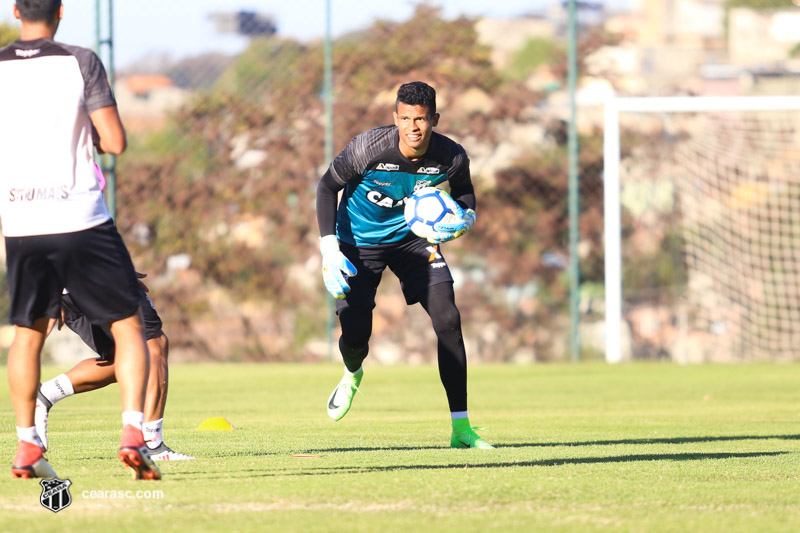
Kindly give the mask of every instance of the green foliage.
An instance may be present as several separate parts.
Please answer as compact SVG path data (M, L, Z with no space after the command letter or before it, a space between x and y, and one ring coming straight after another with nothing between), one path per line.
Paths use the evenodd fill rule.
M305 47L294 41L275 37L253 39L251 44L219 78L212 90L212 94L225 94L248 103L256 102L267 107L280 116L297 101L303 101L314 97L321 89L322 53L319 46Z
M528 41L525 46L513 55L511 63L507 70L506 74L512 79L519 80L523 80L533 73L541 66L549 65L554 59L556 51L560 49L560 45L554 41L542 38L536 38Z
M736 7L746 7L756 9L794 8L798 6L791 0L726 0L724 5L726 10Z
M653 299L653 288L657 287L658 299L664 303L678 297L685 292L688 276L684 257L685 243L679 229L670 229L662 239L657 249L650 255L639 253L633 253L622 262L622 275L623 291L628 294L639 295Z
M20 32L18 24L6 22L0 22L0 48L1 48L19 39L20 37Z
M483 245L487 242L495 243L498 263L507 265L510 281L519 283L527 276L540 276L549 282L554 282L558 269L542 263L542 255L547 252L568 256L569 227L567 197L566 146L556 144L531 153L497 175L498 187L481 198L481 223L473 230L479 237L475 240ZM580 216L581 236L592 245L592 253L582 261L582 279L602 282L602 135L598 131L590 137L581 138L580 173L581 212ZM558 135L561 124L552 126L553 135Z
M123 211L118 223L140 266L158 276L172 254L189 253L193 270L184 277L190 281L159 288L158 308L174 324L189 324L215 311L207 302L208 291L219 291L235 302L261 302L274 308L270 320L291 322L295 347L324 332L325 297L317 268L315 190L324 165L324 107L321 99L323 50L321 43L302 44L276 37L254 39L247 50L231 61L208 89L195 92L189 103L171 115L162 130L131 136L129 151L120 159L118 201ZM439 93L443 116L438 130L462 139L470 134L489 142L501 142L495 121L514 121L540 99L519 81L505 79L493 69L488 47L478 44L473 19L442 20L437 10L421 4L411 19L401 24L378 22L365 31L345 36L334 43L335 151L340 150L355 134L390 122L396 86L418 78L434 85ZM511 192L478 190L481 222L461 250L497 255L500 268L494 283L526 286L535 278L544 305L539 316L545 324L565 300L566 285L558 281L558 269L541 265L542 253L564 253L567 239L565 216L557 212L566 206L565 147L556 143L532 154L503 177L513 184ZM453 104L466 89L479 89L495 102L491 111L473 112ZM238 352L241 358L276 359L292 355L242 339ZM504 327L514 331L530 327L531 319L499 307L495 310ZM596 150L583 161L587 173L586 186L596 193ZM586 208L583 223L594 243L598 207ZM198 65L185 62L187 84L200 87L191 70ZM140 241L130 235L145 227L151 236ZM595 265L586 270L587 277L597 276L601 268ZM313 275L314 283L297 283Z

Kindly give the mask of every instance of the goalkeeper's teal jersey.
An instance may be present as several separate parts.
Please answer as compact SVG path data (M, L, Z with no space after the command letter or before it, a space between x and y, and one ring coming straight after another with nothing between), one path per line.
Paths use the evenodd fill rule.
M405 221L404 206L407 199L414 191L424 187L435 186L448 182L452 190L471 185L468 156L459 144L433 131L427 153L416 161L409 160L400 152L398 129L394 126L387 126L368 131L357 136L349 144L332 162L330 172L335 181L344 186L343 195L337 211L337 237L342 241L359 246L370 246L400 242L413 236Z

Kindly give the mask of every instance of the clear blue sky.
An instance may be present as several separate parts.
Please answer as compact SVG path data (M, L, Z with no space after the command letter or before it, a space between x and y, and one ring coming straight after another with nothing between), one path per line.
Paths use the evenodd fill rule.
M326 0L249 0L241 3L236 0L116 0L114 4L116 64L122 67L148 54L166 52L175 58L211 51L230 53L239 51L244 45L244 40L238 37L218 34L208 14L245 9L272 15L276 20L279 34L303 41L324 37ZM409 19L420 0L331 0L332 12L332 31L335 36L366 27L378 18L399 21ZM472 16L511 17L534 12L541 12L548 4L550 0L433 0L431 4L441 6L445 18L454 18L463 14ZM92 48L95 44L95 0L64 0L65 16L57 36L57 40ZM13 0L0 0L0 20L13 21ZM611 9L620 10L632 4L634 0L606 0ZM101 0L102 10L106 12L109 0Z

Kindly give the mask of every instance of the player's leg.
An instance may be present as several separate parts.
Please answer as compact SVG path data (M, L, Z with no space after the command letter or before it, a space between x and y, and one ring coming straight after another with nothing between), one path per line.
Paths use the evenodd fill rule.
M372 310L359 307L345 307L338 311L341 328L341 333L338 344L343 361L347 370L352 373L356 373L362 369L362 364L369 352L369 342L372 331Z
M35 321L32 327L15 326L15 335L8 354L7 369L9 384L9 390L18 427L33 427L33 415L40 375L40 353L44 342L47 319L42 318ZM33 442L40 444L37 436Z
M452 282L444 282L431 287L420 297L420 303L430 317L437 340L437 349L439 373L444 387L451 412L460 413L467 411L467 368L466 353L462 335L460 314L455 304L453 286Z
M116 382L114 362L99 358L91 358L81 361L68 371L45 382L40 386L36 402L35 421L37 432L42 441L45 449L49 449L48 427L49 411L56 403L72 395L99 389Z
M12 475L17 478L56 477L56 475L43 455L45 449L35 430L34 417L34 409L40 374L40 354L44 341L48 318L41 318L36 321L32 328L15 326L15 336L8 354L7 369L9 384L9 390L15 415L18 440L17 452L12 463Z
M163 424L169 384L169 370L168 366L169 340L163 330L163 323L147 293L144 285L140 283L140 293L143 301L142 312L146 341L150 357L150 368L145 397L143 433L151 457L155 460L190 460L195 458L190 456L176 452L163 442Z
M112 220L92 228L72 235L66 242L63 268L64 278L63 282L74 302L92 324L108 324L114 343L115 375L119 385L122 407L123 431L118 455L121 461L131 468L136 479L160 479L160 472L149 456L142 432L144 397L148 371L149 360L140 309L142 303L138 281L130 256Z
M386 264L379 252L340 243L340 249L357 268L359 274L349 279L351 289L344 300L336 300L336 306L341 328L341 335L339 339L339 347L345 367L344 374L328 399L327 414L336 422L346 415L359 388L364 374L362 364L369 351L369 341L372 331L372 313L376 291Z
M339 310L339 315L342 333L339 339L339 348L345 365L344 374L328 399L327 408L327 413L334 421L338 421L346 415L350 408L355 395L361 383L364 374L362 363L366 357L369 350L368 342L371 335L372 323L372 309L345 307Z
M85 359L68 371L42 384L40 388L36 404L35 418L37 431L44 445L45 449L49 448L48 428L49 410L58 402L74 394L92 391L106 386L116 381L114 362L114 345L109 328L106 324L97 325L90 322L83 312L74 302L70 294L66 293L61 295L61 313L64 324L81 338L88 347L98 354L99 358Z
M149 358L147 347L144 340L143 326L138 313L126 318L114 321L109 325L117 348L115 355L115 376L119 385L123 412L132 412L141 414L140 420L132 424L140 428L144 417L143 412L145 389L148 374Z
M55 272L48 258L49 248L49 239L41 236L33 237L9 237L5 239L7 274L10 297L10 322L15 325L15 336L9 351L7 366L10 396L15 415L18 441L17 451L12 464L12 476L21 478L42 477L56 477L44 456L44 448L35 430L34 411L40 376L40 355L50 320L58 315L59 295L58 282L52 282Z
M430 317L437 337L438 362L440 378L445 389L451 413L452 428L451 447L464 448L492 448L492 446L477 435L469 422L467 406L467 366L466 353L462 333L460 313L456 307L452 282L443 282L430 287L419 301Z
M451 447L488 448L493 447L478 436L470 426L467 408L467 369L466 354L462 334L460 313L455 303L452 275L439 246L430 244L420 238L400 246L392 258L389 266L399 278L408 304L420 302L431 319L437 338L437 351L440 377L446 393L451 413L452 428Z
M146 388L144 409L145 423L143 427L146 442L151 449L157 447L162 441L162 431L164 414L168 390L168 337L161 331L157 336L147 340L147 345L150 356L150 369Z
M119 459L133 470L134 479L160 479L160 472L151 459L144 440L142 428L144 421L143 413L145 392L149 368L149 356L144 337L144 328L138 312L129 317L111 322L110 327L115 344L115 373L120 392L122 403L123 432L119 450Z
M195 457L176 452L163 442L163 426L169 379L168 359L169 345L168 337L160 329L160 319L159 323L159 330L151 336L147 306L144 306L145 328L148 337L147 344L150 355L150 368L145 397L143 434L152 459L161 461L190 460Z
M65 373L73 388L74 394L78 394L95 390L105 387L116 382L116 369L113 361L104 360L101 358L90 358L82 361Z

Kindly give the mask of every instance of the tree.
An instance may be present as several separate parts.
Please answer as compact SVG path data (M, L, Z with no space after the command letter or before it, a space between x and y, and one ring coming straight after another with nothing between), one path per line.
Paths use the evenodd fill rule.
M20 37L20 31L18 27L7 22L0 22L0 47L3 47L19 39Z

